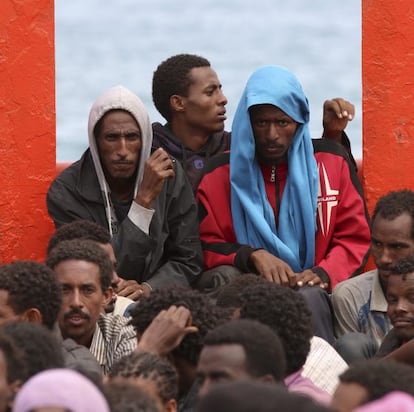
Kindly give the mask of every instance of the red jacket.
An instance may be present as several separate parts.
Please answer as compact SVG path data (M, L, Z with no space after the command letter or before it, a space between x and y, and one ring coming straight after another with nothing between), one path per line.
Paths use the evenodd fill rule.
M315 156L319 172L320 191L318 195L317 220L317 228L315 244L315 266L311 269L320 276L323 281L329 282L331 289L339 282L359 273L365 264L370 244L369 220L361 186L354 168L350 165L348 157L339 144L327 140L313 139ZM254 271L249 261L251 253L255 250L248 245L238 244L234 233L230 204L229 157L229 151L213 158L199 186L197 194L200 222L200 235L203 246L206 270L221 265L234 265L244 272ZM276 169L276 179L272 180L272 167L262 167L268 199L274 210L277 223L278 203L282 195L287 176L287 165L278 165Z

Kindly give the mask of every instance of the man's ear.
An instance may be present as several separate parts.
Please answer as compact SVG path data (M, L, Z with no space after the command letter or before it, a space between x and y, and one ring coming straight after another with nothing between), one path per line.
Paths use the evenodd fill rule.
M170 98L170 106L172 111L175 112L180 112L184 110L185 108L185 99L183 96L177 95L172 95Z
M170 412L177 412L177 401L174 399L169 399L164 405L164 410Z
M35 308L29 308L21 315L21 319L24 321L39 324L43 324L43 317L39 309Z
M112 287L107 287L109 288L104 291L103 292L104 299L103 302L103 307L104 307L110 303L113 297L114 293L114 291Z

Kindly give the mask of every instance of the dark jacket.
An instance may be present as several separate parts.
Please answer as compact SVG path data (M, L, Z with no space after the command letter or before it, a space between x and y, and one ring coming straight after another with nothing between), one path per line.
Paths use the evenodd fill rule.
M118 262L117 271L121 277L141 282L145 281L153 288L166 285L179 285L183 286L193 283L201 272L203 262L198 227L196 204L181 166L176 164L175 177L164 184L163 190L154 202L153 208L155 212L151 222L148 236L127 217L119 223L118 232L113 234L112 242ZM57 227L74 220L84 219L96 222L103 226L108 227L103 198L89 148L79 161L75 162L61 173L50 186L47 196L47 205L49 213Z
M211 157L230 149L230 133L224 131L216 133L210 136L206 144L199 151L194 151L184 146L171 130L169 124L163 125L159 123L153 123L153 147L162 147L172 156L180 162L190 182L194 193L196 192L199 183L204 174L206 161Z

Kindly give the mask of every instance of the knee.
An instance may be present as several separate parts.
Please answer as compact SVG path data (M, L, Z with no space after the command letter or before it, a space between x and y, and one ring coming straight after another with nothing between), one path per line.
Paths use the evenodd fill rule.
M343 358L348 364L350 364L356 361L367 359L371 358L375 353L377 349L377 345L374 339L362 333L352 332L343 335L339 337L336 341L334 346L337 351Z
M228 284L234 279L241 274L240 270L234 266L226 265L222 265L204 272L201 274L196 284L196 288L203 292L213 293L213 291L218 291L222 287Z

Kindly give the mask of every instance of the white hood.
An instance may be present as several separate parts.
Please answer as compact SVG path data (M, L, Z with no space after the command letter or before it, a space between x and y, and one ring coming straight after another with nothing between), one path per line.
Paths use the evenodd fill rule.
M127 111L136 119L141 131L142 141L138 172L134 190L135 197L143 177L145 162L149 157L151 153L152 141L153 137L151 123L146 108L140 99L132 92L123 86L119 85L107 90L97 98L90 110L89 116L88 127L89 145L95 168L104 198L109 230L112 235L112 222L116 223L116 217L111 204L109 195L110 190L105 178L99 156L94 133L94 129L97 123L108 111L119 109Z

